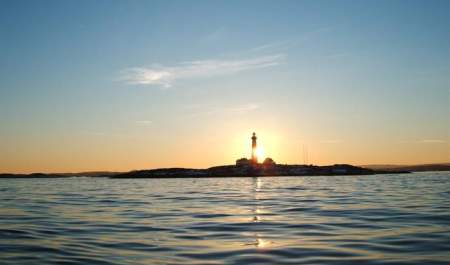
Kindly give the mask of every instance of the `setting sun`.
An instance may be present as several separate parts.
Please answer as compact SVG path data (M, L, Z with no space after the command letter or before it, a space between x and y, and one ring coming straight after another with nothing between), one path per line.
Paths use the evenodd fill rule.
M256 155L258 159L258 161L263 161L265 154L264 147L260 146L258 146L256 150Z

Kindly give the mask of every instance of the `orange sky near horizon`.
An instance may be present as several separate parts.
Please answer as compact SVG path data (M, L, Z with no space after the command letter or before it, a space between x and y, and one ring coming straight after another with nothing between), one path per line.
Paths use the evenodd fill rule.
M227 1L26 1L2 1L0 13L0 173L122 171L167 167L203 168L234 163L239 158L251 156L251 133L256 131L259 145L264 147L265 154L278 163L327 165L343 163L356 165L450 163L450 30L449 1Z
M20 148L8 150L7 157L2 157L1 173L23 173L44 172L42 173L97 171L123 171L167 167L205 168L218 165L234 164L236 159L244 157L250 158L251 150L251 131L232 134L217 132L216 136L208 136L207 132L202 133L194 139L186 139L170 140L175 136L169 135L152 140L136 133L133 137L122 135L86 135L84 139L74 142L69 138L54 138L49 142L42 141L32 150L26 148L26 143ZM344 163L356 165L379 164L404 164L448 163L450 159L449 145L445 143L432 141L426 142L411 142L383 143L379 142L365 143L359 143L357 139L353 141L349 141L333 139L326 140L314 139L303 140L288 132L266 131L257 131L258 145L264 148L265 157L270 157L278 163L295 164L307 164L326 165Z

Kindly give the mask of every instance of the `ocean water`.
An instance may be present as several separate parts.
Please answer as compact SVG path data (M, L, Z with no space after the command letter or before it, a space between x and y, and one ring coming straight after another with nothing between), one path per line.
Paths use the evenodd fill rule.
M162 179L114 179L92 178L41 179L0 179L0 264L238 264L450 264L450 172L401 174L399 175L254 178Z

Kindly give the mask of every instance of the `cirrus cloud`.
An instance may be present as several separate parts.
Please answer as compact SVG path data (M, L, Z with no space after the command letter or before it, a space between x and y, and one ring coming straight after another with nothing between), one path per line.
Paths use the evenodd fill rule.
M280 65L286 56L283 54L275 54L273 55L267 55L249 59L233 60L202 60L185 62L179 63L173 66L163 66L155 65L151 67L135 67L126 69L122 71L121 80L129 84L142 85L155 85L165 87L171 87L175 81L183 79L201 78L214 76L225 75L251 70Z
M423 139L425 140L421 140L420 142L426 144L435 144L446 143L447 141L440 139Z

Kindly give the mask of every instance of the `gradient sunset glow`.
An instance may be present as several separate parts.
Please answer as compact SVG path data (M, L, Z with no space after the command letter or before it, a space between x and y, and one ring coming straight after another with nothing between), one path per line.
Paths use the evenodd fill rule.
M44 8L40 2L9 1L0 4L0 172L43 172L118 171L163 167L181 167L204 168L217 165L234 164L236 159L251 156L251 132L258 132L258 161L270 156L278 163L301 164L305 162L319 165L345 163L357 165L390 164L446 163L450 161L450 31L449 2L443 1L430 6L424 1L223 1L181 1L176 4L164 1L52 1Z

